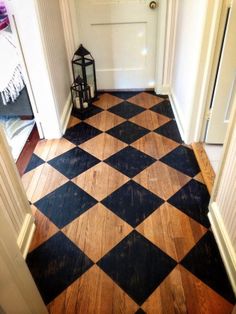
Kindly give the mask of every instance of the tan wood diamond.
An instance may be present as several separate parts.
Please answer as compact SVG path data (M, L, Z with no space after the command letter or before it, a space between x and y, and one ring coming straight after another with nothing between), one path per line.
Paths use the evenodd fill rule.
M81 174L77 177L73 179L73 182L83 189L89 194L99 201L103 200L107 196L124 184L130 179L113 168L102 162Z
M158 134L151 132L141 138L132 144L131 146L157 159L161 158L174 149L180 145L176 142L172 140Z
M103 133L96 137L80 145L79 147L96 157L101 160L104 160L127 146L127 144L107 134Z
M133 179L136 182L140 184L160 197L165 200L167 200L189 181L192 179L184 174L170 167L159 161L157 161L152 165L144 170Z
M105 110L110 108L122 102L123 102L123 100L117 97L107 93L100 95L99 96L99 100L93 103L98 107Z
M81 120L76 117L72 116L71 116L67 126L67 129L72 127L81 122Z
M147 110L137 115L129 120L139 125L152 131L163 125L171 120L171 119L162 115L149 110Z
M208 230L200 224L189 217L180 211L176 208L165 202L161 207L152 214L142 223L136 228L137 230L166 253L178 262L182 260L183 258L198 241Z
M46 163L42 165L27 173L23 175L22 180L29 201L33 203L37 201L46 195L58 188L64 184L69 181L66 177L49 165L49 164Z
M125 237L132 231L132 227L109 210L100 203L90 209L75 220L64 228L63 231L75 244L79 246L82 251L91 259L96 262L101 258Z
M106 131L125 121L126 120L116 115L107 111L104 111L86 120L85 122L98 129L102 131Z
M157 96L155 96L145 92L142 92L128 99L127 101L145 108L148 109L159 103L163 101L164 99Z
M41 158L46 161L48 161L66 152L75 147L76 147L74 144L64 138L60 138L62 139L44 140L39 141L35 149L34 153Z

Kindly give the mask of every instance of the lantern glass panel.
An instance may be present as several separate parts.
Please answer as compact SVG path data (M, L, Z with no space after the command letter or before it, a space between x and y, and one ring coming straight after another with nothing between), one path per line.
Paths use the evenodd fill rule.
M81 65L74 63L73 65L74 79L75 81L78 76L83 77L82 69Z
M92 99L93 98L95 97L95 90L94 71L93 64L86 66L86 71L87 83L90 89Z
M72 94L73 104L75 108L80 109L82 108L83 101L81 95L82 97L81 93L82 92L76 89L77 88L72 88L72 91L71 89Z

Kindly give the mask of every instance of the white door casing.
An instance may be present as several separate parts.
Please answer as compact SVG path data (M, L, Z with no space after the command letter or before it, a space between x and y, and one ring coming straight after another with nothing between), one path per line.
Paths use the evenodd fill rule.
M233 100L232 97L234 95L236 88L236 43L235 39L236 23L236 1L233 2L229 15L221 57L217 77L212 103L212 109L211 107L210 117L207 129L205 142L213 144L221 144L224 142L227 129L232 108L232 104Z
M120 1L116 0L75 0L77 7L80 42L90 51L96 60L97 80L99 89L138 89L160 87L163 74L164 53L166 10L166 0L158 1L158 7L154 10L149 8L150 1L144 0L124 0Z
M0 217L0 313L17 313L21 314L39 313L46 314L47 310L44 304L24 259L28 251L35 227L34 220L30 206L15 164L10 152L10 148L8 144L2 127L0 127Z

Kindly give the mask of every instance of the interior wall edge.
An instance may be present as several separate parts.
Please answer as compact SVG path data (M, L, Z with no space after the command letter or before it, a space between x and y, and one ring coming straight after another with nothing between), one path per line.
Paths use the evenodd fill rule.
M65 105L64 108L64 110L61 116L61 123L60 121L62 133L64 136L69 120L71 115L72 107L71 94L69 94Z

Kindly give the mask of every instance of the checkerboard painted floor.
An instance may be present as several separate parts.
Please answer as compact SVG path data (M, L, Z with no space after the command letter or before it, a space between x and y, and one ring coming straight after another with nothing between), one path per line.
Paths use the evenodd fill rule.
M209 196L191 147L183 144L167 97L159 97L152 93L117 92L101 94L91 110L82 115L74 110L65 135L61 140L44 140L39 142L22 179L35 215L37 228L27 259L27 263L50 313L105 313L212 313L231 313L235 299L213 236L207 216Z

